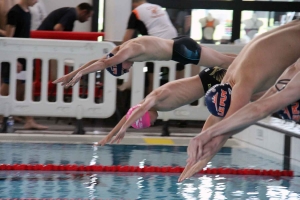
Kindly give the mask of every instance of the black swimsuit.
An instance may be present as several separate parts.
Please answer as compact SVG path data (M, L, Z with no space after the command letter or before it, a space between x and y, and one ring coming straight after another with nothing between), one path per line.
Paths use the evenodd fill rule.
M226 73L226 70L219 67L214 67L210 68L207 68L203 70L199 73L199 76L203 86L205 93L212 87L217 84L220 84L222 80Z
M199 44L189 37L185 36L181 36L179 37L173 38L174 42L173 49L172 60L176 61L182 64L193 64L197 65L199 63L201 54L201 47Z

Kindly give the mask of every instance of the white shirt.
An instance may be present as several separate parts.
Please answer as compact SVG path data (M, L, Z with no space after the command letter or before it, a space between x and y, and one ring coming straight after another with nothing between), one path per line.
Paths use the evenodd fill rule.
M135 9L134 8L133 13L136 15L137 19L144 23L147 29L148 33L148 35L167 39L171 39L175 37L177 37L177 32L170 19L166 11L164 10L158 5L148 3L144 3L139 6Z

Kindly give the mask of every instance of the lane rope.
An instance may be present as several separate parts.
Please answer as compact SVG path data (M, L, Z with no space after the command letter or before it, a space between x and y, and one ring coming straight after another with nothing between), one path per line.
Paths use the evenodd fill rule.
M14 165L6 164L0 164L0 171L13 171L11 170L19 171L23 171L27 170L32 171L83 171L106 172L138 172L161 173L181 173L184 169L184 167L176 166L146 166L142 167L136 166L123 166L119 165L115 166L115 165L110 166L96 165L84 166L86 165L59 165L49 164L45 165L41 164L12 164ZM235 169L237 168L205 168L198 172L200 174L220 174L243 175L248 175L267 176L271 176L280 177L282 176L293 177L295 173L291 170L273 170L245 168Z

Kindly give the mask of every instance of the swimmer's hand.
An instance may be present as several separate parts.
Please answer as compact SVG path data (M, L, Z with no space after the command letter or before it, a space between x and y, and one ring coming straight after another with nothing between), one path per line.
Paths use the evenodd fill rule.
M186 179L189 178L204 168L207 164L215 155L222 147L230 136L231 135L225 134L227 135L222 135L212 138L210 141L206 142L203 146L203 141L201 141L201 134L191 140L188 146L187 152L188 154L187 164L184 170L178 180L178 182L181 182Z
M127 130L123 130L121 129L111 142L111 144L115 143L116 142L119 144L122 139L124 138L126 131Z
M126 132L127 131L119 131L118 133L112 141L111 140L114 134L113 135L113 131L112 134L109 134L104 138L97 143L94 144L97 146L104 146L106 144L110 142L110 144L112 144L117 141L118 144L124 137Z
M97 146L101 145L99 146L103 146L111 141L112 136L111 135L107 135L106 137L101 140L97 143L96 144Z
M59 78L52 82L55 83L53 84L61 83L61 86L66 86L72 78L73 77L69 74L65 75L63 77Z
M74 86L79 80L80 82L81 76L82 78L82 73L80 72L79 71L67 85L66 83L66 87Z

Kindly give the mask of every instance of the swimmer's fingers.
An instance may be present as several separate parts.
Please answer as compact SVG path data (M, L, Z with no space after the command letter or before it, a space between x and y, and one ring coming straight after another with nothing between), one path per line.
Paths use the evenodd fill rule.
M203 154L204 146L206 146L206 144L210 142L212 138L211 137L208 133L202 132L191 140L189 145L187 151L189 158L187 162L187 163L191 165L195 164L198 160L203 159Z
M118 140L117 143L119 144L123 139L125 135L125 133L124 133L120 135Z
M56 84L62 82L64 82L65 79L64 76L62 77L57 79L52 82L52 83Z
M185 169L182 173L178 180L180 182L181 182L185 179L187 179L191 177L205 167L207 164L217 153L223 146L229 137L231 135L221 135L214 138L205 145L203 150L204 154L201 158L202 159L198 160L196 164L192 166L188 164L187 165Z
M202 155L202 145L201 140L198 139L198 135L197 137L194 137L189 143L187 150L188 158L187 163L188 165L192 165L196 163L196 161L199 156L199 154Z
M110 137L106 137L104 138L97 143L97 146L103 146L109 142L110 142L111 138Z
M225 143L229 137L228 135L221 135L216 137L215 137L210 141L203 147L203 154L199 159L203 160L215 155Z
M54 84L61 83L61 86L66 86L66 85L71 79L71 77L67 75L66 75L62 77L57 79L54 81L53 82Z
M186 177L186 173L189 172L190 168L191 170L192 165L187 164L184 169L179 178L178 177L178 182L179 182L183 181Z
M181 175L178 180L178 182L182 182L182 181L191 177L198 172L204 168L211 159L213 157L209 157L209 158L202 160L198 161L196 164L192 165L187 165Z
M79 80L80 82L80 80L82 76L82 74L80 73L76 73L78 74L74 77L73 78L68 84L67 83L65 87L69 87L74 86Z
M114 138L111 142L111 144L116 142L119 143L120 143L120 142L124 137L125 136L125 132L119 132Z

